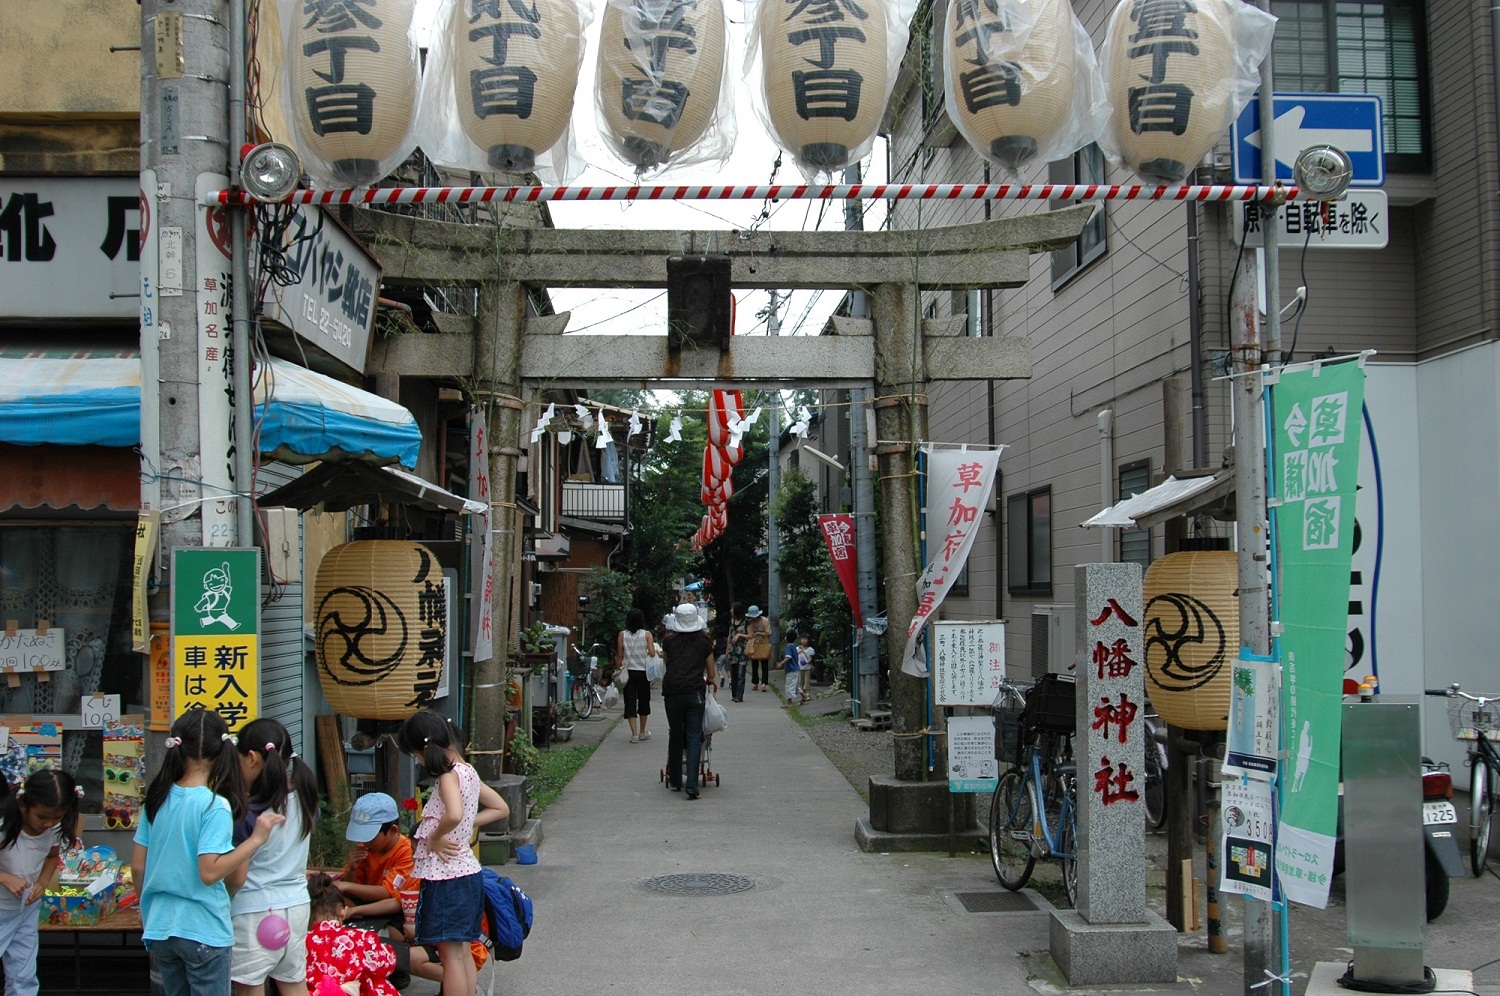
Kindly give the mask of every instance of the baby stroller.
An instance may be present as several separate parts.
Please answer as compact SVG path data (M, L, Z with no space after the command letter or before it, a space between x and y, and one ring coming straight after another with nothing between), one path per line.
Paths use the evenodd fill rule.
M703 734L700 758L699 782L700 788L707 785L712 784L717 787L720 783L720 775L712 769L711 762L713 734ZM659 781L664 786L668 785L668 767L664 765L659 771ZM667 759L670 764L670 752Z

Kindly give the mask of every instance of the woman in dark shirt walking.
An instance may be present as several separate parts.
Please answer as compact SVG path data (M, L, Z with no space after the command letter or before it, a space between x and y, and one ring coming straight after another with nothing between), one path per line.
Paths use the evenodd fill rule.
M702 733L706 685L717 688L713 641L707 634L696 606L684 602L674 609L670 618L670 628L662 646L665 663L662 691L663 705L669 728L667 780L673 791L683 790L690 801L699 798L698 782L702 745Z

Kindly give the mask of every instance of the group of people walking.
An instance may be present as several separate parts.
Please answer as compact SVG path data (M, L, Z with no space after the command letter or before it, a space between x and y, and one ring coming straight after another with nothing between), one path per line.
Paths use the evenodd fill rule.
M660 639L646 628L644 613L632 608L616 641L616 659L629 676L622 688L625 719L629 725L632 745L651 738L647 726L651 712L652 663L660 660L662 705L668 722L667 782L672 791L682 791L688 800L698 800L706 692L719 689L721 680L727 681L732 702L743 703L746 689L769 692L771 670L782 670L786 676L785 693L787 707L809 700L806 682L815 652L808 635L789 632L784 654L773 663L772 632L769 620L757 605L732 604L728 631L717 641L708 634L705 613L693 602L682 602L664 617Z

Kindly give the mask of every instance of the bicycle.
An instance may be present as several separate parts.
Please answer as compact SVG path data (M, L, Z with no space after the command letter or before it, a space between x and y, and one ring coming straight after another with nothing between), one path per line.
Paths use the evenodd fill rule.
M1500 777L1500 755L1492 738L1500 724L1500 696L1481 696L1463 692L1457 682L1444 689L1425 689L1425 695L1449 698L1448 713L1450 728L1455 740L1469 744L1466 763L1471 767L1469 808L1470 852L1473 875L1479 878L1486 868L1495 808L1496 779Z
M1030 880L1037 860L1057 859L1068 904L1077 905L1077 854L1076 767L1071 755L1073 682L1070 676L1047 675L1036 684L1019 718L1017 765L1001 776L992 800L989 828L989 843L993 867L1001 885L1012 892L1023 888ZM997 710L997 721L1007 717Z
M574 655L568 666L570 678L570 704L580 719L588 720L596 708L603 712L603 697L599 682L600 674L597 655L583 655L575 644Z

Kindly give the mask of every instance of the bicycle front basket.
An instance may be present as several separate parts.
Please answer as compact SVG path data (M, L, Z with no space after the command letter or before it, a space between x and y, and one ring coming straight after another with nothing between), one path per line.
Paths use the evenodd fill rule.
M1001 707L993 709L996 734L996 757L998 761L1019 764L1022 747L1022 715L1024 707Z
M1050 673L1039 678L1027 698L1022 720L1025 727L1045 732L1070 734L1074 732L1076 723L1075 704L1076 683L1073 676Z
M1489 739L1496 739L1497 726L1500 726L1500 703L1487 703L1482 708L1477 704L1461 698L1453 698L1448 701L1448 715L1452 734L1456 740L1470 742L1477 740L1477 732L1481 732Z

